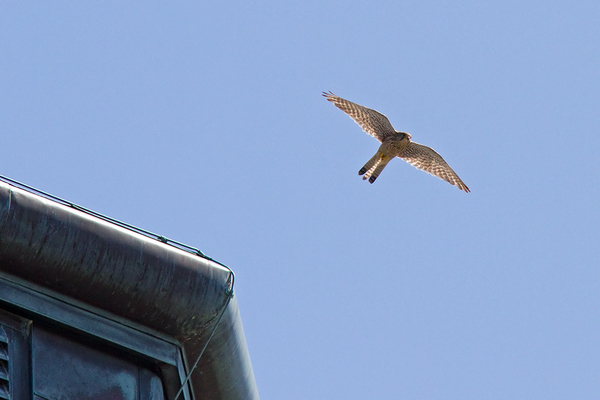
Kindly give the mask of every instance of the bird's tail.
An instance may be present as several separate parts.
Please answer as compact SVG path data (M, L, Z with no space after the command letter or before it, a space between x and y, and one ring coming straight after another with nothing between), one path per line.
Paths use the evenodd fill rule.
M381 151L379 151L359 170L359 175L364 175L363 180L369 179L370 184L374 182L391 159L391 158L383 155Z

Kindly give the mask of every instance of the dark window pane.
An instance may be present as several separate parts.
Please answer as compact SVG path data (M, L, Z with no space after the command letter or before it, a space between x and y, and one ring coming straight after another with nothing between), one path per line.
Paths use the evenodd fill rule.
M36 327L33 334L33 375L34 393L44 398L55 400L75 399L80 400L133 400L149 398L163 400L162 385L159 383L160 397L139 396L143 392L152 393L153 373L129 361L117 356L107 347L85 344L70 338L67 334L63 335L52 331ZM154 379L160 381L155 375Z
M140 399L149 400L164 400L164 393L162 383L158 376L157 376L150 371L146 369L142 369L140 372ZM183 396L180 397L183 399Z

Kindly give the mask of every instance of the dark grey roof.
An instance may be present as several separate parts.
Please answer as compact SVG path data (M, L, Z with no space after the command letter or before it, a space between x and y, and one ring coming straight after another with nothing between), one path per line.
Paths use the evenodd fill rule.
M228 269L213 261L139 234L96 217L0 181L0 270L125 319L173 337L180 343L187 362L193 363L209 336L221 311L226 306L223 316L191 379L196 399L259 399L235 296L228 301L232 275Z

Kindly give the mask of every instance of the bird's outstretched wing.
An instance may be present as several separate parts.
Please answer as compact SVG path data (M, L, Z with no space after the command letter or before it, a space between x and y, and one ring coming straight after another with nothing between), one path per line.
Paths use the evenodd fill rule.
M464 183L452 169L438 153L431 148L414 142L410 142L403 153L399 157L405 160L415 167L440 178L466 192L470 192L469 188Z
M386 116L374 110L362 106L339 97L330 92L323 92L323 96L329 101L352 118L367 133L382 142L389 137L395 137L395 131L393 127Z

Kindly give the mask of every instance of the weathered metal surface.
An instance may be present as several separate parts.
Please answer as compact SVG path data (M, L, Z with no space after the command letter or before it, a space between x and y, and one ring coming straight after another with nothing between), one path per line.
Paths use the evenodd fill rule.
M218 313L225 303L229 271L215 263L167 245L1 182L0 183L0 270L14 275L174 337L182 343L187 361L192 363L202 347ZM221 322L192 378L196 399L259 399L246 345L236 299L230 302Z

